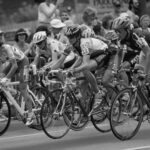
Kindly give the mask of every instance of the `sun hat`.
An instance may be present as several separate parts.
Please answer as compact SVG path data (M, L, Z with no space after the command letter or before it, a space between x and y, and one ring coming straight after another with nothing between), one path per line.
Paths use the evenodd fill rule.
M50 23L51 27L56 28L62 28L66 26L66 24L65 24L59 19L53 19Z

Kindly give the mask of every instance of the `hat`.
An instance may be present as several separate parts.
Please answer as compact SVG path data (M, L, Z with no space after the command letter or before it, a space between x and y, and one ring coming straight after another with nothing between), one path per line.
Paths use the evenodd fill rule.
M53 19L50 23L53 28L62 28L66 26L67 25L63 23L63 21L62 23L60 19Z
M26 29L21 29L23 28L20 29L16 31L16 35L20 35L25 34L27 36L28 35L26 31L24 30Z

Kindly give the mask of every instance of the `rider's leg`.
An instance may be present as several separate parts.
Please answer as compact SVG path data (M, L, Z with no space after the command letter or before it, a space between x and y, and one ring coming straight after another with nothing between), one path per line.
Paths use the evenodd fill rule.
M88 67L89 70L86 70L85 72L84 70L84 75L85 75L87 82L88 80L90 84L92 89L95 94L95 98L94 107L95 108L101 103L102 99L102 98L104 95L103 91L99 90L99 89L95 76L91 73L93 72L89 71L90 70L92 70L92 71L96 69L98 65L98 63L94 60L90 60L89 66Z
M28 83L24 81L24 67L28 65L29 65L28 58L26 57L25 56L24 60L22 60L19 64L19 69L18 67L19 74L19 78L20 84L19 89L21 93L21 94L24 98L29 114L28 112L28 117L30 120L29 119L29 124L31 123L32 125L32 120L31 120L34 115L34 113L32 111L32 98L29 94L27 90Z
M94 93L98 93L99 91L99 90L96 79L92 72L90 71L94 71L97 67L97 62L96 61L91 59L88 66L88 69L83 71L83 73L86 79L90 84Z

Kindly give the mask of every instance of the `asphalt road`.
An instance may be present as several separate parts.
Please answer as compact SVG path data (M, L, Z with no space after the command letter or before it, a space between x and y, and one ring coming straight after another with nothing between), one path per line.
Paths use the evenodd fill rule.
M92 125L88 125L85 129L79 132L71 131L64 137L63 138L58 140L54 140L49 138L41 131L37 131L33 129L30 129L24 126L25 125L21 122L16 121L12 121L9 129L4 135L0 137L0 150L150 150L150 124L146 123L146 122L142 125L139 133L132 139L128 141L120 141L113 136L112 132L106 133L101 133L96 130L95 129Z

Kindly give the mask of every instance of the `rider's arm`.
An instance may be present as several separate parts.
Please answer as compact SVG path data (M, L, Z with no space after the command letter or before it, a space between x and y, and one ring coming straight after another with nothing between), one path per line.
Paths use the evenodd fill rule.
M90 68L89 67L90 59L90 55L84 55L83 58L83 63L78 67L74 69L74 72L77 73L85 70L89 70Z
M36 50L36 54L33 62L31 63L37 66L39 62L40 58L40 52L38 51L40 51L38 47Z
M145 62L146 66L145 67L145 72L148 74L150 67L149 68L150 64L150 48L148 44L144 38L138 38L138 36L136 41L139 46L143 52L146 57Z
M58 58L58 52L57 51L53 51L52 54L52 59L51 64L55 64L57 62Z
M60 68L67 56L68 55L62 54L60 58L54 63L49 67L53 70Z
M81 65L82 61L82 57L81 56L77 56L77 58L75 62L71 67L71 68L75 68Z
M10 70L6 76L6 78L11 78L14 74L16 71L18 67L17 63L15 59L13 59L9 61L11 64L12 65Z
M7 75L6 74L6 78L11 78L14 74L16 71L18 67L17 62L13 53L11 47L7 46L9 47L6 47L6 51L8 55L9 59L9 63L11 64L11 67Z
M57 59L56 63L54 63L50 66L52 70L60 68L62 65L62 63L63 65L66 58L70 53L72 49L72 47L69 47L69 46L65 48L61 54L60 58L58 59Z
M27 57L31 52L32 50L36 50L36 45L34 43L30 43L29 47L24 53Z

